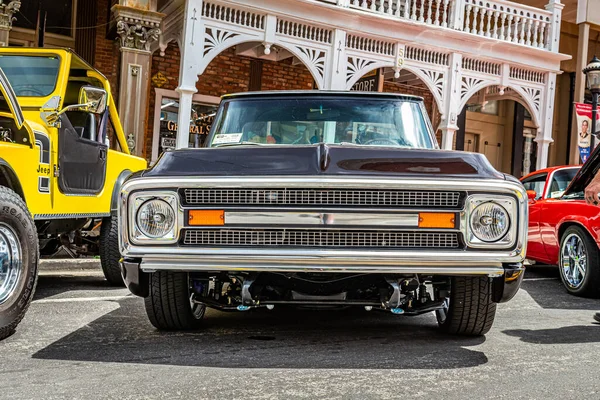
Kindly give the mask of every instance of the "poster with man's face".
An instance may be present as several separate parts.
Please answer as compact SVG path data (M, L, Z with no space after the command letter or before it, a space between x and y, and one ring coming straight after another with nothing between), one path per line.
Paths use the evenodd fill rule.
M575 103L575 107L578 131L578 146L581 162L585 163L590 155L592 148L592 141L591 122L592 106L589 104ZM597 120L598 122L600 119L600 113L597 113ZM596 124L600 126L600 122Z

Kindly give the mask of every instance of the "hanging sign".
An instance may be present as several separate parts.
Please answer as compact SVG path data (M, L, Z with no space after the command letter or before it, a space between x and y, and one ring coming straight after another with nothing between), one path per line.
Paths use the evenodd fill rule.
M592 106L589 104L579 103L575 103L575 109L577 121L577 131L578 133L577 140L580 157L582 163L586 162L592 150L592 141L591 122ZM597 113L596 120L600 122L600 113ZM597 130L600 125L597 121Z
M380 86L382 82L383 75L381 73L381 69L376 69L366 74L362 77L352 86L351 90L355 91L359 91L376 92L380 91Z

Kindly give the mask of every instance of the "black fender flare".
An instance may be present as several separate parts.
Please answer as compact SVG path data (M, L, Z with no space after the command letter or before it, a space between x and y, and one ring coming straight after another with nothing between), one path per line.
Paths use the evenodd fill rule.
M6 182L9 188L15 192L26 202L23 189L16 173L9 163L0 157L0 183Z
M114 185L111 200L111 213L116 213L118 209L119 196L121 187L127 179L128 177L132 175L132 171L128 170L123 170L119 175Z

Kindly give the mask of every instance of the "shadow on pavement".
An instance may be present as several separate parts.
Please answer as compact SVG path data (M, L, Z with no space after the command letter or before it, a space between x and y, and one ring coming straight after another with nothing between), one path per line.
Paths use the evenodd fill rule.
M579 297L569 294L566 290L559 277L558 267L554 266L540 266L534 265L527 268L521 288L526 291L533 299L538 304L543 308L548 309L583 310L600 310L600 300Z
M112 290L124 289L124 286L120 288L111 286L104 278L101 273L97 274L83 275L81 276L69 274L59 275L47 275L43 274L39 275L34 300L38 300L72 291L101 291L105 293Z
M356 310L332 311L276 311L258 310L241 313L208 312L203 331L159 333L148 323L140 298L119 301L120 308L101 317L32 355L37 359L155 364L230 368L355 369L448 369L472 367L488 363L485 353L465 348L483 343L485 338L465 338L448 336L438 332L434 317L430 315L415 317L398 317L391 314Z
M506 330L502 332L508 335L515 337L519 337L521 341L536 344L567 344L590 343L595 343L600 342L600 324L582 325L570 326L552 329L528 330L529 329L517 330Z

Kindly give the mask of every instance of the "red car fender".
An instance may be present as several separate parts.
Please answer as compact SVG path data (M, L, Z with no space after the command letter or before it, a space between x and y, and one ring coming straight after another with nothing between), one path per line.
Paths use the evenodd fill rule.
M587 231L596 243L597 245L600 244L600 220L597 218L589 218L583 215L570 215L562 218L557 225L556 231L555 231L557 243L560 243L560 237L559 233L562 233L567 227L564 225L577 225Z

